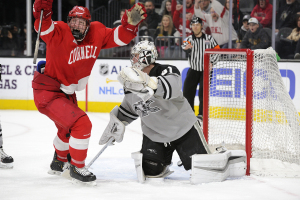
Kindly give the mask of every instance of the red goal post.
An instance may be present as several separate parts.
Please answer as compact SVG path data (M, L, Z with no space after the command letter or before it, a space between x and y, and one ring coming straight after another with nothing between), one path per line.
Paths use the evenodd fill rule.
M224 144L227 149L245 149L247 156L247 167L246 174L249 175L251 170L251 174L262 175L266 175L285 176L286 172L277 173L278 169L271 169L265 171L266 166L271 166L280 161L294 165L290 168L295 168L294 163L299 171L295 172L289 172L289 176L293 176L298 173L300 177L300 119L296 109L283 83L276 59L276 52L272 49L261 50L239 49L206 49L204 56L203 111L203 133L211 149Z

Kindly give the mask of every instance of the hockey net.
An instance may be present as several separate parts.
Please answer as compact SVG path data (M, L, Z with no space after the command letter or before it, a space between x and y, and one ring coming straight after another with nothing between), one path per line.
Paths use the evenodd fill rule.
M236 50L232 49L222 50L206 50L204 57L204 90L203 131L209 145L213 149L224 144L227 149L245 149L247 154L247 174L252 174L266 176L293 177L300 177L300 117L291 99L283 82L280 71L277 64L276 53L273 49L257 50Z

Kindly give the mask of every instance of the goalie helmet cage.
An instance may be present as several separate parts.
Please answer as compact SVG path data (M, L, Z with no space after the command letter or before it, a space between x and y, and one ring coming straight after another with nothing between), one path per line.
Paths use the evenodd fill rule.
M224 144L227 149L245 149L247 156L247 166L246 175L252 174L264 176L300 177L300 117L285 87L277 64L276 53L273 49L256 50L244 49L206 49L204 56L204 70L203 129L204 135L211 149L212 149Z

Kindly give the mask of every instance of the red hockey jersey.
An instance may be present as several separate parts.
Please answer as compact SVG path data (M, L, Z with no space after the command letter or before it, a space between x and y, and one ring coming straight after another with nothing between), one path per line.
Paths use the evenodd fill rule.
M131 33L121 26L119 26L113 29L107 28L100 22L91 22L90 29L82 42L77 42L73 36L69 27L68 24L61 21L53 21L50 17L43 20L41 30L41 39L47 44L46 59L46 66L44 74L58 81L61 85L61 90L68 94L72 94L76 91L84 90L94 64L102 48L104 49L109 48L126 45L135 37L135 34ZM36 19L35 24L35 30L38 30L39 23L39 19Z

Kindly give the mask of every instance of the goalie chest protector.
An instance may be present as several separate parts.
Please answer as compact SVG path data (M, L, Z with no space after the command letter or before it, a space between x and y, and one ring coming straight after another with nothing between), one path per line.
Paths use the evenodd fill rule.
M125 97L120 107L120 112L131 121L140 117L141 119L142 130L145 135L153 141L158 142L170 142L180 138L190 130L197 120L195 115L187 100L184 98L181 90L182 82L179 70L175 66L167 65L162 65L155 63L155 66L151 70L149 75L157 77L159 81L158 84L158 88L155 94L150 99L145 102L135 94L125 91ZM169 99L164 93L168 90L172 94Z

